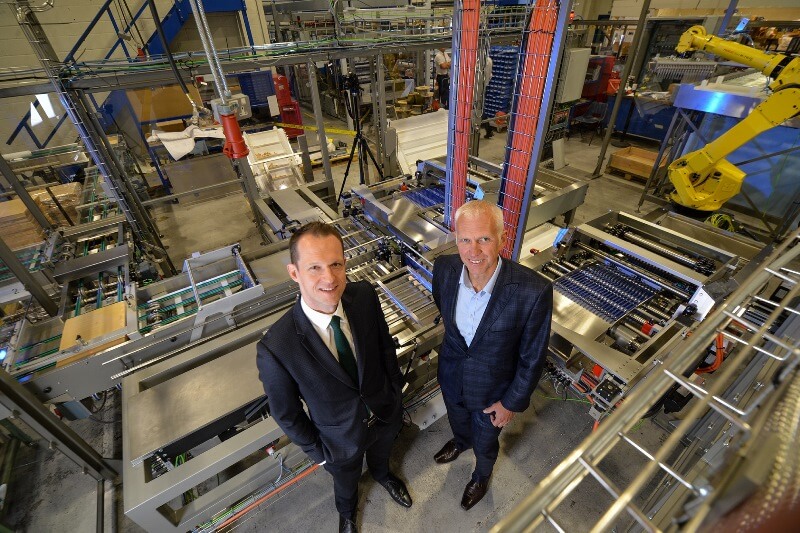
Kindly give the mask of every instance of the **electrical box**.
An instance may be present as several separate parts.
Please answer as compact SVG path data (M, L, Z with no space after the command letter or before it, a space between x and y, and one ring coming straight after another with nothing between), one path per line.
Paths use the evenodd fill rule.
M565 51L561 67L562 71L559 77L559 82L556 98L556 103L565 103L577 100L581 97L581 93L583 89L591 50L590 48L573 48Z
M252 110L250 105L250 101L248 95L237 93L232 95L228 100L228 103L234 111L237 120L242 120L252 116ZM222 103L222 99L212 99L210 103L214 118L217 122L221 122L220 120L219 107Z

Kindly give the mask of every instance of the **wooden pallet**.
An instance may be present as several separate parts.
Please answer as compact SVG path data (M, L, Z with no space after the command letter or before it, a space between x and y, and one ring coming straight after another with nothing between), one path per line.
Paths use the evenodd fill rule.
M349 151L348 153L336 156L330 157L329 160L331 164L343 161L346 161L349 157ZM312 168L316 168L322 166L323 164L321 159L312 162ZM354 153L353 160L355 164L358 159L358 155Z
M641 183L646 183L649 176L642 176L637 174L633 174L610 166L607 166L605 173L621 177L629 181L637 181Z

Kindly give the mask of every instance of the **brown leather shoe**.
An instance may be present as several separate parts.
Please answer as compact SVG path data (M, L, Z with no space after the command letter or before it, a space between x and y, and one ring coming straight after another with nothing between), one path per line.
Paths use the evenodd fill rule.
M454 439L452 439L446 443L441 450L434 455L434 459L436 463L443 464L448 463L456 459L460 455L461 451L457 447Z
M465 510L469 510L483 498L488 490L488 480L484 482L478 482L471 480L466 486L461 502L461 507Z

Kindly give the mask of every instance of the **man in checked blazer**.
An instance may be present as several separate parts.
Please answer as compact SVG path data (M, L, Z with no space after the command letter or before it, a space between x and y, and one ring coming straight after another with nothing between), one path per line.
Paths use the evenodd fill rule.
M376 293L369 281L347 283L342 239L336 229L324 223L314 222L301 227L290 239L290 263L287 268L291 278L299 284L300 297L292 308L272 326L257 346L257 363L260 378L267 394L271 415L288 437L319 465L323 465L333 478L335 503L340 516L339 531L355 532L358 481L365 457L372 477L384 487L398 504L408 508L413 504L404 483L389 471L389 458L393 443L402 425L401 389L402 379L393 342ZM368 424L373 414L375 423Z
M490 477L499 452L499 434L515 415L527 408L542 371L548 346L552 308L552 287L546 280L522 265L500 258L505 239L502 210L496 205L477 200L465 204L454 214L458 255L441 256L434 261L433 294L445 327L445 336L439 354L438 377L454 437L433 457L438 464L454 461L462 451L472 447L476 458L476 466L461 499L461 507L468 511L486 494Z

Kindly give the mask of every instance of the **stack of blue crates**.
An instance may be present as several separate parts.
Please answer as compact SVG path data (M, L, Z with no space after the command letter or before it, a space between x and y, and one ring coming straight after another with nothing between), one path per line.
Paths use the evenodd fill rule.
M249 97L251 106L264 106L268 104L267 98L276 94L272 75L272 71L257 71L253 72L238 74L239 82L243 93Z
M485 91L484 106L484 117L494 117L499 110L509 114L513 96L513 90L517 67L519 49L515 46L491 46L489 52L492 62L492 77Z

